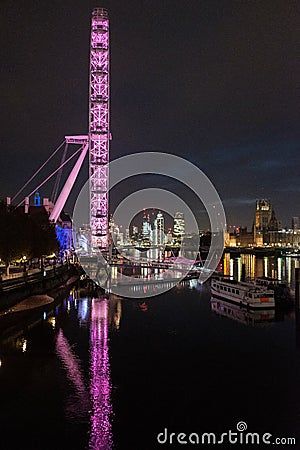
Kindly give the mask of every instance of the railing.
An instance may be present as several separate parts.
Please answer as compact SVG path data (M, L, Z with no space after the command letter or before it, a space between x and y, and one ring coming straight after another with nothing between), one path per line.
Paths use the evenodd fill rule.
M53 278L60 274L64 272L66 267L68 267L68 263L64 263L63 265L53 266L51 268L43 269L33 269L34 273L24 273L12 274L16 276L13 276L5 279L5 278L0 281L0 292L8 292L20 288L25 287L32 284Z

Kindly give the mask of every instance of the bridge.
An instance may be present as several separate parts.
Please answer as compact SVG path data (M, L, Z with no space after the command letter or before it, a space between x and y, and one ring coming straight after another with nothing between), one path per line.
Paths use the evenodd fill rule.
M112 258L109 262L110 266L115 267L139 268L160 269L167 269L172 268L178 270L186 270L188 265L192 271L192 269L197 270L204 266L204 262L201 262L201 266L197 266L197 262L195 261L177 258L174 258L174 260L165 259L161 261L154 260L150 260L146 258L142 258L138 260L129 259L123 258ZM82 263L86 264L90 263L91 265L97 261L97 257L93 256L81 256L80 259Z

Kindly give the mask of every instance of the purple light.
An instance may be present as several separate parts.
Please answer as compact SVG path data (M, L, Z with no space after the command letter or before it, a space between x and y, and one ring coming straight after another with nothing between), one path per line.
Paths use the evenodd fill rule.
M89 447L92 450L110 450L112 447L112 438L111 421L112 407L110 397L111 390L108 345L108 303L107 299L93 299L91 311L91 340L90 355L91 361L90 370L91 374L90 393L92 405L91 428Z
M66 408L69 418L71 419L84 417L89 409L89 402L88 393L84 381L84 377L80 365L79 359L73 351L67 339L64 335L62 329L60 329L57 336L56 343L56 352L60 360L68 378L74 390L74 396L67 402Z
M89 115L89 130L90 196L90 222L92 237L92 248L107 248L108 244L107 236L108 232L108 179L109 145L110 135L109 124L109 20L107 11L102 8L94 8L92 15L90 51L90 92Z

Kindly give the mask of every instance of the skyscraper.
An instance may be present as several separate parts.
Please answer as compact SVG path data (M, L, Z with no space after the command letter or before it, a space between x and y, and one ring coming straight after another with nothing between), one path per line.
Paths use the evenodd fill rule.
M143 238L147 238L150 239L151 231L152 227L151 227L149 214L147 215L146 216L146 212L143 217L142 234Z
M159 212L156 217L156 218L154 222L153 244L156 245L164 245L165 243L164 224L164 217L162 213L160 212Z
M176 212L174 218L174 236L177 237L182 237L185 233L185 224L184 213L180 212Z

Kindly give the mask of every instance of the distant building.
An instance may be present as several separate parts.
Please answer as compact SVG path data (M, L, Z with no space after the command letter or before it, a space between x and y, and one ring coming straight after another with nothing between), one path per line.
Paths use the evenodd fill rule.
M247 228L240 227L238 234L236 236L236 242L238 247L250 247L254 246L254 238L253 231L248 231Z
M176 237L182 237L185 233L185 224L184 213L180 212L176 212L174 218L174 226L173 230L175 238Z
M234 227L236 231L230 232L226 232L225 235L225 246L228 247L252 247L255 245L254 242L254 236L253 231L248 231L247 228L239 227Z
M38 191L36 191L34 195L34 206L41 206L41 199L40 195Z
M124 244L124 234L123 232L119 232L117 239L117 245L119 246L123 246Z
M159 212L156 217L155 221L154 222L154 227L152 235L152 241L154 245L164 245L165 243L164 224L164 218L163 213Z
M138 236L139 231L138 226L133 226L132 229L132 233L135 237L139 237Z
M270 222L272 214L272 209L271 205L270 200L257 200L256 203L255 224L255 228L257 232L261 232L266 231Z
M300 230L300 218L298 217L293 217L292 220L292 229L295 230Z
M125 241L124 243L125 245L129 245L130 243L130 232L128 227L125 232Z
M62 211L56 224L56 235L60 245L60 250L63 251L67 251L73 248L72 224L72 221L70 217L70 216Z
M120 227L115 223L113 218L111 218L109 224L109 230L111 238L115 246L120 246L124 245L124 235L122 231L121 233Z
M257 200L256 203L255 220L252 232L247 231L247 228L244 228L236 226L229 226L228 230L225 234L225 247L261 247L265 246L274 247L288 247L298 249L300 248L300 217L292 217L292 229L282 228L281 223L277 220L274 209L271 204L270 200L262 199L264 200Z
M145 213L143 217L142 233L142 237L150 240L151 233L152 229L150 221L149 213L147 216L146 213Z
M76 235L76 239L77 241L76 246L79 252L80 253L84 254L88 254L90 253L91 245L91 231L90 226L86 224L87 225L82 225L77 231Z
M43 198L43 202L42 200L43 206L49 215L50 216L53 210L54 206L53 202L47 198Z
M270 200L263 199L256 201L255 221L254 228L254 242L256 246L263 246L265 241L265 236L266 232L271 231L278 231L278 222L276 218L274 210L272 207Z
M166 237L167 243L168 245L172 245L173 241L173 236L172 229L168 229L168 231Z
M279 247L287 247L300 248L300 230L284 229L280 229L282 230L274 231L270 231L266 232L265 237L265 241L264 243L270 246Z

